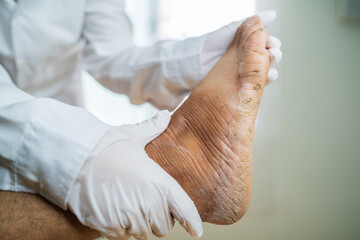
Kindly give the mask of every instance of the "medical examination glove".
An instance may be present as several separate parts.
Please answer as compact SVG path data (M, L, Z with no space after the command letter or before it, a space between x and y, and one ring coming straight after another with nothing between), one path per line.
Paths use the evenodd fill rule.
M232 41L238 28L245 20L245 19L237 21L223 27L213 32L211 32L202 36L204 38L201 52L200 57L204 75L207 75L208 73L215 65L226 51L229 45ZM267 85L273 81L278 78L278 72L273 66L281 61L282 53L280 49L281 43L278 39L272 36L269 36L267 46L269 52L270 60L270 68L268 74ZM258 14L262 21L264 26L267 27L275 20L276 16L276 11L266 11Z
M144 148L146 144L154 139L166 129L170 120L170 115L168 111L160 111L153 118L138 124L115 127L109 130L95 149L91 157L87 160L76 179L69 198L68 205L81 223L97 230L109 237L117 239L127 239L133 236L138 239L148 239L153 234L160 237L166 235L172 230L174 223L173 216L194 238L202 235L202 223L194 203L176 181L146 154Z

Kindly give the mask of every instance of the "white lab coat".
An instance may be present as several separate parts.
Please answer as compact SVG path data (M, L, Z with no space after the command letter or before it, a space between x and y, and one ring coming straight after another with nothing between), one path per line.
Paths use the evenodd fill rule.
M59 1L37 0L21 0L17 3L12 0L0 0L0 190L34 192L39 193L65 210L69 192L75 178L94 147L110 127L99 120L87 111L81 108L68 105L82 106L81 79L81 70L86 69L103 85L116 92L128 95L132 103L138 104L149 102L159 108L173 109L182 99L203 77L200 61L200 51L203 38L195 38L182 41L164 41L148 48L136 48L132 42L131 25L124 11L123 0L63 0Z

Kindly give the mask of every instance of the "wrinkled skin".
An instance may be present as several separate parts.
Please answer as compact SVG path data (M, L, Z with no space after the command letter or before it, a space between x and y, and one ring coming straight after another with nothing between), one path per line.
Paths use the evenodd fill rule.
M269 67L269 56L266 48L267 34L258 17L254 17L249 19L240 27L234 40L223 57L185 102L173 115L169 126L164 133L145 147L149 156L174 177L194 201L203 221L218 224L230 224L235 222L243 216L249 205L252 189L252 149L255 121Z
M230 224L239 220L245 213L249 205L252 189L252 145L255 121L269 67L269 57L266 48L267 34L258 17L251 17L238 30L235 38L222 58L196 89L192 93L183 105L173 114L170 124L166 131L146 146L146 151L150 157L174 177L194 201L203 221L219 224ZM98 237L98 232L81 225L70 212L62 210L36 195L31 194L0 191L0 236L4 239L92 239Z

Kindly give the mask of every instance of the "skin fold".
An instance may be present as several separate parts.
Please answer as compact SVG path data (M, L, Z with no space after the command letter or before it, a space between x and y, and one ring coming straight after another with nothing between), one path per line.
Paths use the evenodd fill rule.
M266 48L267 34L259 17L252 17L243 23L239 28L233 41L225 54L179 109L173 115L169 126L164 133L147 145L145 149L149 156L173 177L174 177L194 201L203 221L218 224L231 224L237 221L245 214L250 202L252 190L252 146L256 117L266 80L269 66L269 56ZM64 211L37 195L22 193L0 191L0 236L4 239L93 239L100 236L97 232L80 224L74 215L68 211Z

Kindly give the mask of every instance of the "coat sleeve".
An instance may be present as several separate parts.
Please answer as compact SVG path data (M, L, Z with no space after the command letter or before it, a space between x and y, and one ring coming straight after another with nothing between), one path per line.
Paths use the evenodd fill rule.
M184 96L198 84L204 76L200 62L200 52L203 41L203 37L192 38L181 41L167 40L169 41L161 41L152 46L148 47L139 48L134 45L132 38L132 30L130 21L124 10L124 5L123 1L115 0L88 0L86 8L83 35L87 42L84 53L85 67L89 72L100 83L107 88L115 92L127 95L133 104L141 104L145 102L149 102L156 107L160 109L167 109L172 110L180 103Z
M65 209L69 192L73 183L83 164L94 147L110 127L85 110L80 108L67 105L52 99L40 98L35 98L18 89L12 82L4 68L0 65L0 190L33 192L40 194L55 204Z

